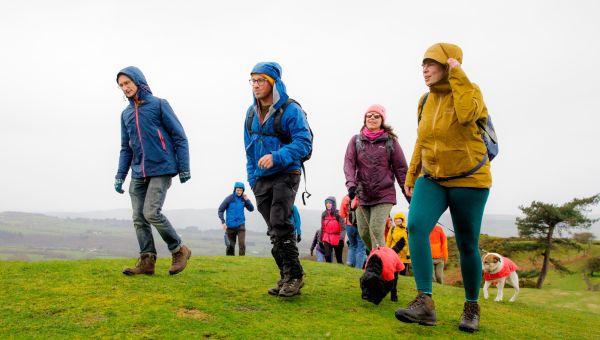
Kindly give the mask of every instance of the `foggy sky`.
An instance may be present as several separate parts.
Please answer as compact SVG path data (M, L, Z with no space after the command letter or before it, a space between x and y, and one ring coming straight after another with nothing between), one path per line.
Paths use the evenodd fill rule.
M313 194L307 208L322 209L324 197L345 195L343 157L349 139L360 130L364 110L373 103L384 105L406 156L410 160L416 135L418 97L427 91L421 75L422 56L427 47L437 42L452 42L464 49L463 68L471 80L480 86L500 139L500 154L492 163L493 184L485 213L519 213L518 206L536 200L557 204L600 192L598 145L600 140L596 84L600 77L598 40L600 3L596 1L436 1L407 3L399 1L240 1L205 2L175 1L63 1L0 1L0 176L2 180L0 211L77 211L130 208L129 196L117 194L113 188L120 146L120 113L127 104L114 79L121 68L134 64L144 72L154 95L168 100L186 130L190 144L192 180L182 186L175 177L164 209L216 208L236 181L246 181L243 139L244 115L253 98L247 80L254 63L267 60L280 62L289 95L303 105L315 135L313 157L306 165L309 191ZM393 211L408 209L398 189L398 204Z

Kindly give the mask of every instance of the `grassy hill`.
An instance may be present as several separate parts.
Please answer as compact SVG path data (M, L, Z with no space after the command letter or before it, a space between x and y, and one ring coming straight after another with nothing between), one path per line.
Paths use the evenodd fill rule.
M428 327L399 323L394 316L394 310L412 300L415 294L413 278L401 277L399 283L399 302L393 304L388 298L378 306L360 300L358 280L361 271L346 266L303 261L306 274L306 284L300 296L286 299L269 296L266 291L277 279L273 259L253 257L193 257L185 272L172 277L168 275L169 258L159 259L156 276L126 277L119 272L122 268L133 264L131 259L106 259L71 261L22 262L0 261L0 338L88 338L92 337L129 338L249 338L272 339L290 338L305 339L396 339L408 336L446 338L468 337L457 329L463 301L462 288L434 285L434 293L438 316L438 327ZM600 292L570 292L581 295L575 306L566 302L562 290L542 290L524 289L516 303L482 301L482 320L478 338L600 338ZM512 289L507 289L505 296L512 294Z

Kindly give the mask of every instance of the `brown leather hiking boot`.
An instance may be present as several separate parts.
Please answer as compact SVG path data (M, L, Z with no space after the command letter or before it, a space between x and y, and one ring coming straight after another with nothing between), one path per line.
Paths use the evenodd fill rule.
M268 294L271 295L278 296L281 289L284 283L284 281L285 280L281 279L279 281L278 279L277 285L278 286L274 287L268 289Z
M183 244L178 252L172 254L172 264L169 270L169 275L174 275L179 273L184 270L191 255L191 250Z
M296 279L291 279L283 284L283 285L279 292L279 296L285 297L289 297L300 294L300 290L304 285L304 283L303 278L294 278Z
M398 309L395 313L396 318L402 322L413 323L418 323L421 325L435 326L436 322L436 318L435 305L433 299L423 292L419 292L416 298L404 309Z
M478 330L479 326L480 314L480 307L477 302L472 302L466 301L464 304L464 308L460 323L459 328L462 331L473 333L474 331Z
M122 272L126 275L130 275L128 276L142 274L153 275L155 270L156 255L152 254L142 254L133 268L125 268Z

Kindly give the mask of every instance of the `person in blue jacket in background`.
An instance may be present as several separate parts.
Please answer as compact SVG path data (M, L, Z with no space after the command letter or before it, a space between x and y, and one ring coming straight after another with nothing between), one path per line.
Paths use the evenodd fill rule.
M296 241L299 243L301 240L301 220L298 209L297 209L296 205L292 205L292 215L291 220L292 218L292 223L294 226L295 233L296 237Z
M131 167L132 177L129 189L133 212L133 220L140 249L140 258L135 267L122 270L125 275L154 274L157 250L156 252L151 226L153 225L167 245L172 255L172 264L168 272L173 275L183 271L191 254L191 250L182 243L181 239L169 221L161 212L173 176L179 175L180 182L184 183L191 178L188 141L182 126L168 102L153 95L141 70L133 66L122 69L115 77L119 86L130 103L121 114L121 145L118 169L115 179L114 188L118 193L123 194L123 183Z
M253 103L246 112L244 132L244 140L247 162L247 171L248 181L255 195L257 208L266 222L272 245L272 254L279 269L280 277L276 286L267 290L270 295L289 297L299 294L304 284L302 267L300 263L294 227L291 221L292 209L300 180L302 160L312 152L312 135L305 114L297 103L290 101L284 84L281 78L282 70L280 65L274 62L260 62L252 69L250 83L253 95ZM276 134L275 127L279 127L283 136ZM278 126L274 124L276 117L280 117ZM282 140L284 135L287 140Z
M251 212L255 209L245 193L244 195L245 188L244 184L240 182L236 182L234 185L234 189L232 194L227 196L218 208L218 216L220 219L224 230L227 236L228 243L226 249L226 255L231 256L235 255L236 236L239 243L239 256L245 256L245 221L244 208Z

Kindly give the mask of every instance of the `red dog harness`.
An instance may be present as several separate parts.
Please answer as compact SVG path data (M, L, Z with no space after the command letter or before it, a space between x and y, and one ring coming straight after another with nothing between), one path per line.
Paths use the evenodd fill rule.
M485 281L491 281L506 277L507 277L513 272L519 269L519 268L516 264L506 257L502 257L503 263L503 265L501 269L498 273L493 274L489 273L484 273L484 277Z
M381 275L384 281L390 281L394 279L394 273L404 270L404 264L400 261L398 256L396 252L390 248L384 247L378 247L372 250L367 260L367 264L373 255L377 255L382 261L383 267ZM365 264L365 268L367 267Z

